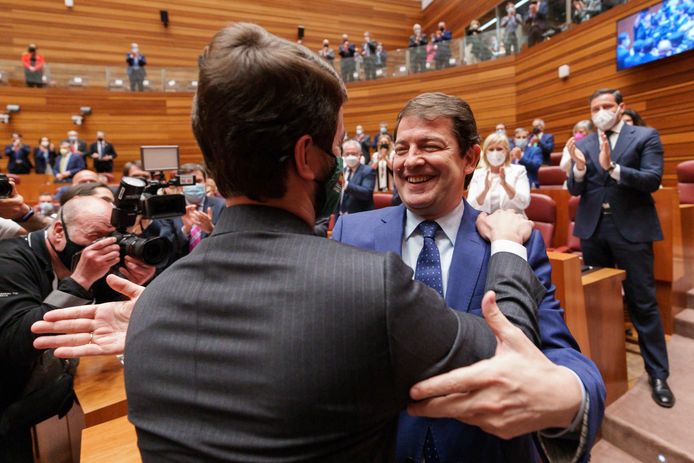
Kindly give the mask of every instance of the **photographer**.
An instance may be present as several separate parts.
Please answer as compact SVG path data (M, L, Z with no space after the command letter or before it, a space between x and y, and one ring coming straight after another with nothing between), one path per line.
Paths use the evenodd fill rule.
M13 179L9 179L6 175L0 174L0 218L4 219L0 224L0 239L5 239L24 234L28 231L39 230L51 223L51 220L34 214L33 208L24 202L24 198L18 193Z
M43 396L45 400L34 400L35 396L27 396L25 389L36 365L43 353L33 348L34 335L30 331L31 324L41 319L45 313L57 307L67 307L93 301L92 287L120 262L120 250L115 238L108 236L115 230L111 224L111 204L96 197L75 197L64 205L58 213L58 219L47 229L33 232L24 238L17 238L0 242L0 294L4 295L0 300L0 361L5 367L4 379L0 384L0 461L31 461L30 426L58 413L65 413L70 407L72 394L69 386L66 395L56 398L51 391L44 391L52 378L43 382L44 388L31 393ZM154 276L154 268L127 256L123 265L118 272L133 283L144 284ZM73 268L74 258L79 252L81 256Z

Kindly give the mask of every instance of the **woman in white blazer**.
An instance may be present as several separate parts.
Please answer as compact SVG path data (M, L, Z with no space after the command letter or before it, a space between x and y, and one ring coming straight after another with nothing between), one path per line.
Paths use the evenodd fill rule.
M525 167L518 164L512 164L510 154L508 138L504 134L494 133L485 138L482 150L482 166L475 171L469 186L467 200L471 206L484 212L491 213L499 209L511 209L525 215L524 210L528 207L530 200L530 186Z

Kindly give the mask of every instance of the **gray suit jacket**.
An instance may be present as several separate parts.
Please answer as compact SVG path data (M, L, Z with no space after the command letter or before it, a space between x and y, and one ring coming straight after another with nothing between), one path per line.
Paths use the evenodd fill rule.
M130 418L137 428L138 442L144 461L322 461L393 461L397 416L408 400L409 388L419 380L492 356L497 342L482 318L448 308L437 292L412 279L412 271L394 254L376 254L314 236L309 226L283 210L254 206L236 206L224 210L212 236L158 277L140 297L132 316L126 342L125 376ZM533 327L536 308L545 291L526 262L515 255L500 252L491 258L488 277L501 283L492 287L499 292L505 312Z

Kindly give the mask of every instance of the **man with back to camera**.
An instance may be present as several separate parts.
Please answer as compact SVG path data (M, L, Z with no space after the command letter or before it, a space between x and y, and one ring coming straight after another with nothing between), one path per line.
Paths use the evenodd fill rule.
M397 256L371 253L312 236L315 215L338 194L334 187L341 173L336 158L343 132L341 109L347 94L332 67L306 49L271 35L255 25L238 24L216 35L201 68L193 119L194 130L206 162L227 203L213 235L161 275L142 294L131 317L126 344L126 381L131 419L136 426L143 459L267 461L387 461L393 458L396 416L406 401L409 387L419 379L478 359L491 333L481 318L449 310L437 293L416 281ZM502 307L534 340L537 336L529 309L545 292L522 257L502 250L490 258L489 284L496 290ZM512 238L511 249L530 234L530 224L516 215L486 217L489 238ZM532 345L521 332L504 321L488 294L484 310L501 343ZM55 353L103 352L96 331L93 344L88 332L41 339L52 344L69 339L73 347ZM546 425L564 427L571 422L561 401L554 406L562 412L546 414ZM56 317L78 315L85 309L94 317L115 305L57 311ZM36 329L51 332L51 324L41 324ZM133 303L116 306L127 312ZM282 82L282 92L276 91L275 82ZM131 287L129 292L135 297L140 289Z
M345 166L344 177L344 185L339 210L340 214L349 214L373 209L373 195L376 173L372 168L360 162L360 158L362 154L362 146L355 140L348 140L342 144L342 155Z
M340 217L333 231L333 239L362 248L383 252L391 251L400 254L407 265L415 271L415 278L425 281L444 296L449 306L460 311L479 314L490 249L474 227L479 213L463 199L466 174L476 167L480 154L478 132L473 114L468 104L456 97L438 93L420 94L408 102L398 116L395 133L394 181L403 202L400 206ZM535 375L529 365L522 371L510 364L510 369L495 371L497 377L510 378L517 374L529 376L515 379L524 385L523 391L498 391L494 385L486 385L483 391L499 392L498 401L523 395L522 402L531 403L540 408L552 408L555 398L547 392L546 386L565 395L574 404L572 425L564 429L540 433L542 443L553 440L562 453L547 453L552 461L587 460L604 412L605 386L595 365L580 352L564 321L551 281L551 268L540 233L535 231L526 245L528 260L547 290L538 312L541 338L540 352L556 365L541 375ZM488 462L537 461L543 447L534 445L531 434L507 441L482 431L505 413L512 417L517 410L508 410L501 414L480 414L466 424L454 420L421 418L401 414L398 432L397 461L483 461ZM428 278L420 268L423 252L438 254L439 265L435 279ZM430 251L425 248L429 233L435 246ZM527 426L527 418L518 416L519 426ZM543 382L536 382L533 378L543 377ZM469 416L480 410L470 410ZM435 230L426 231L430 224Z
M617 267L626 271L623 287L630 317L638 333L638 339L654 401L662 407L673 407L676 398L667 383L669 368L664 332L657 303L654 273L653 241L664 239L652 196L660 187L663 169L663 148L656 129L625 124L621 119L625 106L621 92L616 89L599 89L590 96L590 107L593 122L598 130L579 141L570 153L573 163L567 183L570 193L581 197L577 212L574 235L580 238L584 262L588 265L603 267Z
M112 173L113 171L113 160L117 155L114 145L105 139L105 135L103 131L97 131L96 136L96 141L92 143L89 149L90 157L92 158L94 169L97 173L103 173L101 172Z
M59 381L52 377L30 394L26 390L35 364L39 364L43 352L32 347L35 336L30 331L31 324L41 319L45 313L55 308L92 302L95 283L106 275L120 260L119 246L115 244L115 238L107 236L114 230L110 222L112 205L96 197L79 197L68 201L58 214L58 219L44 230L34 231L24 238L17 238L0 242L0 318L0 359L7 373L0 382L0 461L33 462L30 432L31 426L55 414L68 412L72 402L72 379L66 377ZM120 272L134 283L143 284L153 276L154 268L128 256ZM81 251L79 261L73 266L74 258Z

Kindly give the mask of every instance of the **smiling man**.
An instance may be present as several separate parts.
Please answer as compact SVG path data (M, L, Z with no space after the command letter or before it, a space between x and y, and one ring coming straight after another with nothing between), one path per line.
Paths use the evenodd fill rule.
M467 461L503 462L514 461L538 461L539 453L544 453L550 461L586 461L604 411L605 386L595 365L581 354L563 319L551 280L551 268L540 233L534 231L525 247L501 242L487 243L478 232L475 224L479 214L463 198L466 179L474 170L480 158L479 137L474 117L468 104L456 97L438 93L425 93L409 101L397 117L395 136L394 180L404 205L340 217L333 231L333 239L367 249L399 254L407 265L416 271L414 276L439 292L453 309L479 315L490 256L501 249L526 257L547 291L539 309L540 347L521 360L523 365L490 361L484 382L475 371L463 368L452 375L459 380L472 376L480 381L468 396L475 399L457 398L459 406L441 410L433 403L412 408L412 413L432 417L454 417L464 422L401 415L397 443L397 462L424 461L430 462ZM535 441L529 432L541 431ZM517 406L497 406L509 403L522 403ZM447 393L462 392L453 387Z

